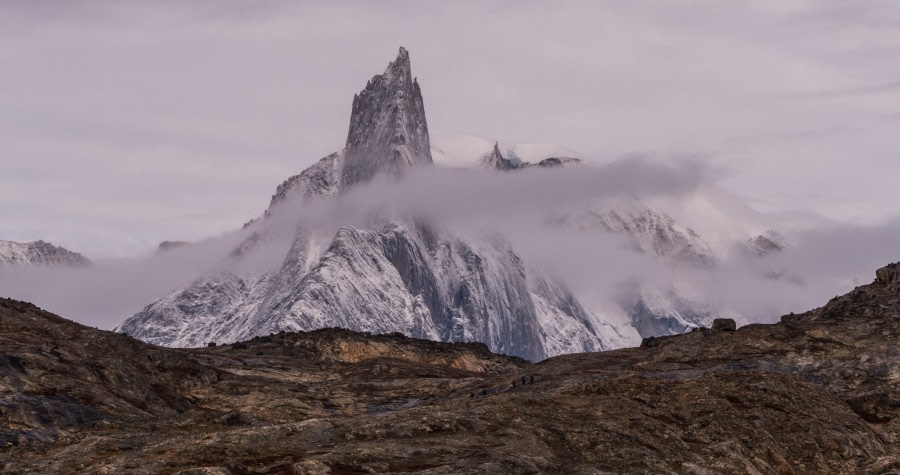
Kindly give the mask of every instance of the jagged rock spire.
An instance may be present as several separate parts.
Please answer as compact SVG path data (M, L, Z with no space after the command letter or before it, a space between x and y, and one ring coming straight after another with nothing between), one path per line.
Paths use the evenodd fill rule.
M363 90L354 97L341 178L342 187L369 180L379 173L399 174L407 167L431 164L430 144L421 91L416 80L412 78L409 55L406 49L401 46L397 58L390 63L383 74L374 76Z
M503 170L510 170L518 167L509 160L501 155L499 144L495 142L495 144L491 152L488 153L483 156L480 161L481 166L485 168Z

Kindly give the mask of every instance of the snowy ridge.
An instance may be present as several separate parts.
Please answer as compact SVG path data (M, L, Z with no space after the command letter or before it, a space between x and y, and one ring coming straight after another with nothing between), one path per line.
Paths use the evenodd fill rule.
M561 210L549 218L549 224L583 232L610 233L623 236L627 249L656 257L674 268L713 269L717 262L736 253L749 258L757 258L787 248L787 241L773 229L771 223L737 197L717 187L703 186L691 194L674 198L641 200L636 198L590 203L575 209ZM665 335L683 332L695 326L709 325L714 315L721 315L726 309L717 309L703 302L683 296L688 285L655 287L647 283L639 283L630 291L632 296L618 303L629 314L634 328L644 337ZM438 164L445 166L465 166L504 170L522 169L531 166L565 166L581 163L580 159L568 157L564 148L549 144L503 146L482 137L469 135L454 135L438 138L434 152ZM739 314L727 308L728 315L740 321L746 320ZM607 304L594 311L603 315L609 315Z
M550 143L511 144L499 141L494 141L477 135L467 134L449 134L433 138L431 153L435 164L443 167L458 168L474 168L478 167L495 168L491 163L493 154L510 164L510 168L535 165L540 166L550 166L580 162L577 153L565 147ZM488 159L487 165L484 159Z
M176 291L127 320L119 329L150 342L172 346L201 346L210 341L231 342L270 332L305 330L335 326L376 333L400 332L415 337L447 341L482 341L495 351L537 360L564 352L596 351L635 343L638 336L632 331L610 327L588 312L560 286L544 278L534 277L505 241L493 235L477 242L464 242L424 224L392 219L375 229L340 228L322 255L317 255L310 236L300 232L279 271L250 279L228 274L201 279L187 289ZM308 260L316 263L307 270Z
M22 243L11 241L0 240L0 267L25 266L56 266L77 267L91 265L90 261L82 255L40 240L31 242Z
M581 210L569 212L559 212L550 221L556 225L583 231L597 231L621 234L627 237L632 249L640 252L649 253L678 264L706 267L714 265L715 259L709 245L693 230L680 225L668 215L635 199L593 203Z
M659 199L647 199L646 204L668 215L684 227L692 229L708 243L715 255L722 256L732 252L735 244L756 236L764 234L774 228L773 224L745 203L738 197L718 187L705 185L692 194L663 200Z
M512 161L502 156L502 155L499 149L499 144L495 143L493 149L479 159L479 164L482 168L502 170L509 170L521 167L521 163L517 161Z
M495 143L492 149L488 152L480 157L477 162L478 166L482 168L500 170L519 170L537 166L545 168L580 164L581 160L575 157L567 156L545 156L532 151L528 156L537 157L536 161L526 161L519 158L514 154L514 148L521 147L520 145L508 150L506 157L502 154L499 143Z
M266 211L267 216L271 213L274 207L283 202L290 196L298 196L303 199L326 198L336 195L339 187L338 178L340 174L343 157L343 153L332 153L317 162L299 174L291 177L277 187L275 194L273 194L269 207Z

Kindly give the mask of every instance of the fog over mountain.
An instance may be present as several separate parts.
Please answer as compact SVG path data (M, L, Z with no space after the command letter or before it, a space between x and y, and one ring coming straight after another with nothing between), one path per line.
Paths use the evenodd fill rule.
M521 45L529 54L488 63L478 52L460 58L428 40L413 41L423 51L448 55L425 60L421 82L405 48L360 90L359 81L341 91L345 98L353 91L349 127L328 115L347 110L345 100L316 103L358 70L349 64L375 46L294 51L304 62L295 70L250 47L227 59L209 55L209 67L228 65L217 78L199 71L186 82L163 67L90 96L90 107L71 91L55 102L18 102L38 90L19 84L0 120L5 185L0 194L11 218L5 221L0 265L0 292L101 327L114 329L161 346L190 346L239 341L271 332L309 330L330 326L448 341L482 341L493 351L538 360L561 353L595 351L635 345L644 337L681 333L725 315L744 325L803 310L865 281L871 269L900 254L900 220L897 216L889 106L897 97L895 83L814 73L816 68L844 66L845 58L820 55L819 46L798 41L784 51L742 55L749 64L735 64L731 55L747 42L752 27L768 27L767 41L797 32L825 31L842 10L834 3L744 6L722 10L716 29L697 24L686 8L642 9L572 3L545 21L580 24L579 8L654 27L640 31L672 32L666 43L632 37L618 25L603 33L629 40L635 58L607 58L618 50L587 48L601 37L563 45L555 39ZM200 37L242 45L278 43L301 12L329 15L342 8L274 3L244 19L237 4L197 2L173 11L146 5L105 10L92 20L99 31L118 32L126 25L138 26L127 51L166 52L146 35L175 18L193 25L173 42L189 41L200 21L211 28ZM854 15L851 24L880 34L853 44L877 58L891 45L894 8L883 6L884 16ZM52 17L75 50L98 42L75 21L96 7L90 1ZM62 61L51 59L43 70L21 62L28 49L15 49L0 60L43 82ZM696 59L649 61L675 39L701 47ZM56 254L91 257L92 266L73 267L30 250L29 238ZM61 33L51 30L37 33L8 25L38 52ZM188 100L156 108L140 105L138 89ZM305 120L283 113L289 100L277 91L306 98ZM25 25L41 10L15 2L5 8ZM520 61L532 61L523 79L490 75ZM733 38L735 50L716 50L693 35ZM78 75L78 67L60 86L103 85L104 79ZM431 14L409 3L400 18L424 18ZM483 103L447 102L459 89ZM342 145L321 151L341 130L348 130ZM773 82L746 80L764 66ZM154 64L153 54L145 58L121 57L125 63ZM668 72L664 85L651 78L660 66ZM405 24L380 40L417 30ZM190 48L170 57L174 64L188 60ZM306 76L295 85L280 83L299 71ZM268 112L283 120L274 128L261 117ZM717 58L715 69L698 68L697 61ZM367 14L385 24L396 22L373 10ZM251 56L259 67L234 68ZM236 84L252 86L223 100ZM433 134L435 121L452 134ZM509 19L521 27L536 17ZM118 67L98 57L102 71ZM845 40L861 37L841 26ZM275 82L263 85L248 71ZM121 114L129 104L141 115ZM244 113L265 103L256 117ZM857 57L860 72L872 66Z
M545 228L541 219L553 205L571 204L574 197L551 192L581 190L584 198L615 196L622 191L610 191L602 186L577 188L595 178L598 185L611 185L612 190L633 186L632 191L667 197L689 192L699 185L696 179L664 165L623 161L585 175L579 170L558 170L536 191L532 175L481 176L440 169L425 171L403 184L380 182L361 188L349 198L363 202L368 209L404 204L420 213L439 215L448 225L460 230L479 231L485 223L507 236L523 254L538 259L566 278L576 290L591 292L617 292L617 284L630 278L650 277L665 280L671 271L644 255L622 252L623 239L615 236L585 236L575 231ZM899 253L900 222L894 221L878 226L837 225L791 234L791 248L786 252L749 263L737 254L703 279L714 295L761 321L784 313L803 310L868 279L873 263L888 261ZM78 321L103 328L111 327L153 299L176 287L188 283L213 267L245 237L245 231L234 231L174 250L135 258L98 260L91 268L75 269L30 268L0 271L0 293L39 303L52 311L65 312ZM317 207L296 207L294 214L332 215L335 226L358 223L360 209L346 204ZM289 241L272 244L270 252L259 255L259 265L264 268L277 266ZM799 277L802 284L787 284L764 277L769 269L784 269ZM660 180L668 189L651 187L654 180ZM762 290L768 293L763 303L757 297ZM454 196L449 200L436 200L435 196Z
M892 1L768 0L749 2L592 2L467 2L464 7L408 1L380 4L270 1L251 6L242 2L201 0L180 3L67 1L50 3L13 0L0 5L0 100L0 239L19 241L42 240L77 251L92 259L150 253L163 240L196 240L227 231L264 209L272 186L344 145L349 95L402 44L415 54L417 75L425 87L433 146L448 135L477 134L502 144L550 143L573 150L582 159L603 164L629 154L703 157L722 173L722 185L763 212L822 215L838 222L880 224L896 215L899 196L893 179L900 174L897 149L900 7Z
M768 321L788 311L797 311L855 284L873 264L896 255L897 221L872 227L790 223L759 213L719 186L720 173L695 157L630 156L603 166L587 165L552 146L485 146L483 139L459 136L431 150L419 84L411 76L408 52L402 48L396 60L355 97L346 147L279 185L266 212L237 231L193 243L165 242L149 257L102 261L90 268L17 266L0 269L0 291L107 328L134 314L117 329L161 345L199 346L208 341L236 341L277 330L311 329L334 325L378 332L399 331L421 337L454 341L484 341L494 350L538 360L554 354L629 346L641 337L678 333L728 314L743 323ZM432 151L440 158L438 166L432 165Z

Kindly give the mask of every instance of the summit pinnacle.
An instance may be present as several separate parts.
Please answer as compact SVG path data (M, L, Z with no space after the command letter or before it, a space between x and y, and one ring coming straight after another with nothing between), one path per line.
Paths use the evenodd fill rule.
M234 342L269 333L339 327L375 333L399 332L412 337L446 341L484 342L491 350L536 361L564 352L592 351L640 342L636 330L605 323L599 315L586 310L564 286L524 262L505 239L493 233L459 236L407 213L384 208L368 215L363 223L332 228L332 224L344 224L341 215L332 221L308 218L286 202L341 201L341 192L381 174L400 176L409 167L433 164L421 92L411 74L408 51L401 48L396 59L355 97L345 149L327 156L279 185L265 214L242 229L244 240L233 249L224 265L155 301L116 327L132 336L156 344L175 346L201 346L211 342ZM493 152L502 160L498 145Z
M498 143L495 143L493 150L483 156L480 161L481 166L485 168L501 170L509 170L517 168L516 164L515 164L501 154Z
M340 180L341 188L369 180L379 173L399 174L407 167L432 164L429 137L420 88L416 80L412 78L409 55L406 49L401 47L396 59L389 63L384 73L373 77L362 91L354 97L345 151L345 160Z

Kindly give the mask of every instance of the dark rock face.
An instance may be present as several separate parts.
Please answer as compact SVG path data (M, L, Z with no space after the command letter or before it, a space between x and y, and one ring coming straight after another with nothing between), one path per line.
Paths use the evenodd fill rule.
M400 174L404 168L432 163L428 131L420 87L411 74L409 53L401 47L397 59L389 64L384 74L373 77L368 83L365 89L354 97L341 178L342 187L369 180L379 173Z
M157 252L165 252L169 251L189 245L190 243L182 241L164 241L158 245Z
M763 234L749 239L740 248L744 255L751 257L763 257L769 255L778 253L782 251L787 247L786 240L776 230L770 230Z
M522 161L516 158L512 159L503 156L500 150L498 143L495 143L494 148L480 159L480 166L484 168L508 171L526 169L531 167L552 168L582 164L581 159L570 157L550 157L542 160L537 163Z
M733 319L727 318L718 318L713 320L711 329L714 331L732 332L736 330L736 323Z
M491 354L483 344L451 344L330 329L304 333L278 333L231 345L183 350L154 347L122 335L82 327L21 302L0 299L0 471L14 473L570 473L894 473L900 465L900 281L886 281L881 270L878 279L807 313L782 317L781 324L748 325L730 333L701 329L687 334L649 339L643 348L559 356L537 364Z
M510 170L520 168L521 163L514 163L510 160L502 156L502 155L499 149L499 144L495 143L494 147L491 152L482 157L480 161L480 165L485 168L501 170Z
M573 157L549 157L542 160L537 163L536 166L545 168L560 167L564 166L581 164L582 163L581 159Z
M900 262L894 263L879 269L876 272L876 278L877 282L885 284L893 284L900 283Z
M217 379L216 372L178 354L165 350L160 351L124 335L100 331L79 325L43 311L32 305L8 299L0 299L0 388L0 445L0 453L24 440L50 440L69 437L66 431L93 426L104 421L170 415L185 412L191 405L182 390L193 384L208 384Z

